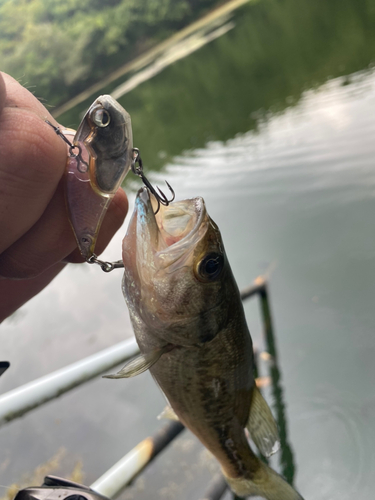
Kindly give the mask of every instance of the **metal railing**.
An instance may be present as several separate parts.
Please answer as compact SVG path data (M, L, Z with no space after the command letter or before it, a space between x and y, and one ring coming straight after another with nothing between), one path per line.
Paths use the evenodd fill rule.
M51 400L109 370L135 356L139 351L135 339L131 339L101 351L80 361L35 380L0 396L0 426ZM110 498L114 498L139 475L152 460L177 436L184 430L184 426L179 422L173 421L164 425L154 436L148 437L142 441L115 464L90 486L95 491ZM251 297L258 296L260 300L261 312L264 331L266 349L271 360L269 364L270 370L269 374L274 404L274 410L280 433L281 455L280 459L281 471L285 478L292 484L294 475L294 461L292 452L287 439L287 432L285 414L276 347L273 328L266 280L262 277L258 277L251 286L241 291L241 299L245 300ZM222 474L215 474L202 499L207 500L219 500L228 488ZM257 374L257 364L255 360L255 369Z

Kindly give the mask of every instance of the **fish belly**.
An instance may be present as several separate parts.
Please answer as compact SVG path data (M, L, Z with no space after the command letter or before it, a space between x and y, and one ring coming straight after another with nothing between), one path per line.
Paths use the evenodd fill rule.
M246 475L252 463L253 454L250 448L244 431L249 415L252 391L254 380L252 370L252 348L250 335L247 331L241 337L237 334L234 342L230 332L221 331L211 342L193 347L177 347L163 356L150 370L177 415L184 425L189 428L219 461L226 474L235 477Z

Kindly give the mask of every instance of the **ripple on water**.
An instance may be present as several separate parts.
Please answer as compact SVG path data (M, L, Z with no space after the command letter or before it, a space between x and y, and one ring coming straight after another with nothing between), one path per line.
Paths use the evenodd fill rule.
M368 500L373 494L375 461L374 456L374 444L375 432L374 427L370 425L370 419L374 422L375 410L375 405L359 405L351 394L339 393L332 388L331 394L304 400L297 404L289 406L288 413L294 416L291 440L304 444L296 453L297 475L297 482L305 498L312 500Z

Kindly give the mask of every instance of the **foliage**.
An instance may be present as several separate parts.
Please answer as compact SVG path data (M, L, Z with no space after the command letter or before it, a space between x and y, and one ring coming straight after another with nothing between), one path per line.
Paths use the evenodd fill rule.
M270 115L283 112L300 101L306 90L316 88L333 78L342 77L343 84L350 84L352 73L373 67L375 60L375 0L263 0L259 2L251 2L238 12L234 18L235 28L188 57L170 66L158 75L122 97L118 101L131 113L135 145L140 148L145 168L160 169L172 159L186 150L204 147L208 141L223 141L258 128ZM86 110L95 96L58 118L61 123L75 127L79 121L79 112ZM230 168L242 160L233 156L227 160ZM103 88L103 93L110 92L112 88Z
M162 36L190 21L197 8L215 3L205 0L100 0L0 0L0 53L1 69L18 79L28 86L36 86L36 95L45 97L50 103L57 104L76 94L88 84L101 77L108 71L130 59L144 44Z

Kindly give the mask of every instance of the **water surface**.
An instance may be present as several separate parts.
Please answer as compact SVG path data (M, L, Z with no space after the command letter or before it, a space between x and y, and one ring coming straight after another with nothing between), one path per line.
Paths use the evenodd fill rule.
M264 1L250 4L233 16L234 28L119 98L133 119L135 144L139 147L152 180L160 185L167 178L180 198L204 196L210 214L221 229L228 256L240 287L250 284L256 276L270 269L270 289L286 412L288 435L294 454L296 487L309 500L369 500L374 491L375 393L375 305L375 233L374 229L375 191L375 75L371 67L375 56L375 1ZM0 429L0 484L8 484L51 457L61 445L68 451L58 473L68 474L80 458L88 485L127 451L161 425L155 418L165 404L148 374L130 380L112 381L100 378ZM133 335L120 290L121 272L105 275L91 266L69 266L49 287L0 327L1 357L12 361L12 367L0 380L3 392ZM199 498L217 465L187 432L123 498ZM247 318L254 342L262 350L264 346L257 302L246 303ZM105 258L118 260L124 226L105 253ZM125 186L132 204L138 183L130 179ZM66 126L78 119L66 116ZM277 456L272 465L279 467Z

